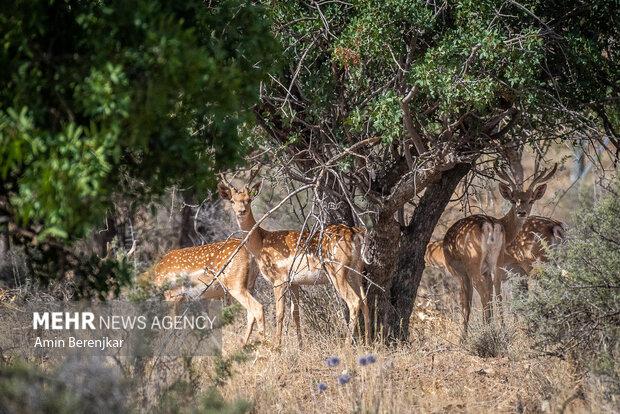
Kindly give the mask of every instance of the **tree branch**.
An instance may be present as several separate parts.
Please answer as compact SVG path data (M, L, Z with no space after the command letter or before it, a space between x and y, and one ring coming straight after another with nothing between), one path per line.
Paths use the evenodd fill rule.
M418 132L413 122L409 108L409 103L417 93L418 89L417 85L410 90L410 92L401 100L400 104L403 112L403 119L405 128L407 131L409 136L413 142L417 152L419 156L426 152L426 148L423 143L423 138Z

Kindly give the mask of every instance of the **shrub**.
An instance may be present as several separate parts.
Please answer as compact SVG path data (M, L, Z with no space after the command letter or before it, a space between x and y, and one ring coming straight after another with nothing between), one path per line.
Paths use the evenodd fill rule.
M557 355L574 359L581 368L588 370L590 374L605 380L607 397L620 392L620 177L616 177L615 182L609 185L601 198L592 205L582 201L574 219L566 243L552 253L550 262L544 268L528 299L521 305L539 346Z
M511 327L506 326L498 321L487 324L471 324L468 335L464 344L465 348L472 354L484 358L492 358L506 356L513 338L514 332Z

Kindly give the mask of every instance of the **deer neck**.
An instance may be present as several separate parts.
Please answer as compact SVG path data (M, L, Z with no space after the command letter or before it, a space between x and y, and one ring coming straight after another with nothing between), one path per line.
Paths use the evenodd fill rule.
M517 235L521 230L525 220L525 218L521 219L517 216L514 207L499 220L503 227L505 232L505 244L508 245L515 239Z
M257 227L250 235L246 244L246 247L257 260L260 256L263 244L264 231L261 227ZM236 217L241 230L248 232L256 225L256 221L253 215L252 210L243 218Z

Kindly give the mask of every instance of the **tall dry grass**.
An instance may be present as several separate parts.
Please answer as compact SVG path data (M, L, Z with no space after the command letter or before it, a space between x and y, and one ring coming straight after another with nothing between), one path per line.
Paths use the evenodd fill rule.
M302 316L305 342L303 348L299 348L291 325L280 351L260 345L248 360L233 367L231 377L220 388L225 398L242 398L252 402L255 412L318 412L348 412L395 413L426 412L545 412L583 412L596 408L584 395L583 380L569 362L532 351L531 342L517 321L511 316L504 327L494 325L493 332L478 322L472 324L468 341L460 343L460 320L456 314L448 314L429 307L418 309L412 324L412 342L392 347L376 344L368 346L348 343L341 333L314 329L309 321L312 317ZM233 326L226 331L225 343L231 345L240 328ZM373 355L377 362L362 365L358 359L368 355ZM338 366L329 366L326 360L336 356L339 360ZM233 352L235 346L226 346L224 353ZM351 377L347 384L340 384L345 377Z

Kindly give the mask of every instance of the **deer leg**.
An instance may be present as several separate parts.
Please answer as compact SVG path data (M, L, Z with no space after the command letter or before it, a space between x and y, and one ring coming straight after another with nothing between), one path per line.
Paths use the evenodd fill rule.
M274 295L276 307L276 325L275 342L275 346L278 347L281 345L282 332L284 320L285 302L285 291L287 287L287 283L276 281L274 287Z
M358 266L358 269L354 270L349 269L348 273L349 275L348 279L352 288L360 300L360 306L364 320L364 340L366 344L370 344L370 314L368 306L366 297L366 293L363 286L362 278L360 266Z
M471 306L473 295L473 289L472 285L471 280L468 275L460 276L461 284L460 298L461 304L461 309L463 317L463 332L462 341L466 338L468 329L468 325L471 311Z
M454 276L457 277L460 282L461 288L459 293L459 297L461 306L461 311L463 318L463 329L461 341L465 340L467 336L469 320L471 312L471 308L473 295L473 289L471 273L459 261L446 261L446 267L449 273Z
M293 319L295 324L298 342L300 348L302 348L302 338L300 322L299 305L299 285L291 284L290 288L292 296L292 300L291 311Z
M251 312L248 309L247 314L247 323L246 330L242 343L243 346L247 345L249 341L255 322L255 319Z
M360 256L357 261L357 265L355 269L350 271L350 280L355 283L356 290L359 294L361 301L361 308L364 320L364 339L366 344L370 344L370 338L371 332L369 307L368 307L366 290L364 289L363 278L364 263Z
M493 284L495 303L497 306L496 310L496 314L499 315L500 320L502 324L504 324L504 320L502 300L501 282L504 274L504 270L498 267L495 270L492 275L493 279Z
M356 295L350 295L347 301L347 305L349 309L349 327L350 339L352 343L354 342L356 327L358 327L359 319L359 314L361 306L361 301L359 297L355 294Z
M359 296L359 288L357 289L351 284L347 277L348 270L345 266L341 264L337 266L331 266L331 277L334 283L334 285L341 298L346 302L349 312L349 324L348 328L351 342L354 342L355 333L355 329L358 323L360 309L362 301Z
M234 298L247 310L247 324L245 336L243 341L243 345L247 344L256 321L258 324L258 330L262 337L265 333L264 320L264 315L263 306L246 290L230 290L229 293Z
M366 345L370 344L370 314L368 306L366 294L364 290L363 285L360 285L359 290L360 291L361 305L364 321L364 337Z
M480 276L483 281L482 285L478 291L480 295L481 302L483 310L483 322L487 324L492 320L493 314L492 301L493 281L491 273L485 273Z

